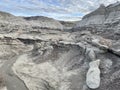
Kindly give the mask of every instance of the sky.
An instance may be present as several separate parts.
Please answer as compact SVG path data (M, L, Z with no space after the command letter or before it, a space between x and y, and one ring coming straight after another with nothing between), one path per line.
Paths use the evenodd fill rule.
M14 15L19 16L45 16L53 18L59 20L70 21L74 21L79 20L86 14L94 10L99 7L100 4L103 4L108 5L112 3L114 3L118 1L120 1L120 0L0 0L0 11L3 11L8 12Z

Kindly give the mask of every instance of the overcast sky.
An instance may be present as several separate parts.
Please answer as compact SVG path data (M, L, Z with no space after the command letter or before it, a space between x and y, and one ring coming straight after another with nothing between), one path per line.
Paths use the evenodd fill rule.
M115 1L120 1L120 0L0 0L0 10L3 11L9 12L17 16L45 16L50 17L61 20L78 20L84 15L94 10L99 7L100 4L104 3L106 5L113 3L117 2Z

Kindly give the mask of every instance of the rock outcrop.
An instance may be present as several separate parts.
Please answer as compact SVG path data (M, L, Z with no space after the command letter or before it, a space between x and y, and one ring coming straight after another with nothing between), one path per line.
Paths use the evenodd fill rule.
M18 35L17 33L1 34L0 35L1 44L0 45L2 51L1 52L1 65L2 69L9 75L6 77L8 81L10 77L14 79L16 75L20 80L20 81L24 82L25 87L29 90L35 90L39 89L44 90L50 89L53 90L89 90L89 89L86 85L86 75L89 68L89 63L97 58L101 60L100 68L101 70L101 81L100 86L95 90L110 90L112 89L107 86L115 85L114 86L112 90L118 90L119 84L117 84L117 82L119 83L119 62L120 64L119 55L119 50L118 52L119 47L115 47L120 43L117 41L111 40L103 38L103 37L94 35L89 32L72 32L72 34L68 32L58 31L52 30L54 31L48 32L50 33L46 32L43 31L41 35L37 34L33 34L31 33L29 34L21 33ZM6 62L8 62L8 67L10 62L11 64L13 60L17 62L13 62L13 66L12 69L15 75L13 75L9 69L9 74L8 71L3 69L6 68ZM104 42L99 41L103 39L107 42L111 42L109 46L109 44ZM6 81L8 86L6 87L11 88L9 85L10 83ZM15 59L11 58L17 56ZM118 81L116 82L116 78L118 78ZM19 84L18 81L16 84L20 85ZM114 42L118 42L119 43L114 43ZM16 90L14 89L12 88L12 90ZM25 90L27 89L22 89Z

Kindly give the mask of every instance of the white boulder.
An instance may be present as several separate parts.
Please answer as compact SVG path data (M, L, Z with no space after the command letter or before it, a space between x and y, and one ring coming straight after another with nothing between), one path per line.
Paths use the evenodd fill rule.
M100 69L99 68L100 62L99 58L98 60L90 62L89 66L90 64L90 67L87 73L86 79L86 83L89 88L94 89L98 88L100 85Z

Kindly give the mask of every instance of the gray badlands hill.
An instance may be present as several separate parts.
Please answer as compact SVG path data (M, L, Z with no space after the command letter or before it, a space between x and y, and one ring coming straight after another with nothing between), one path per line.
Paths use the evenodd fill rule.
M120 25L120 2L115 2L117 3L111 4L105 7L104 5L101 5L99 8L92 12L84 16L81 21L74 26L75 30L86 30L86 29L91 31L94 32L100 32L99 34L107 38L111 38L112 37L113 39L117 39L120 38L119 36L120 32L119 33ZM111 35L109 32L109 35L107 35L109 31L110 33L111 31Z
M63 28L62 23L61 25L58 21L51 18L44 17L40 16L36 17L28 17L24 18L15 16L11 14L4 12L0 12L0 31L1 31L0 33L4 33L8 32L7 33L11 32L15 32L19 30L24 32L35 31L37 30L35 29L41 29L39 30L44 29L51 29L58 30L62 30Z
M82 21L79 22L75 27L75 32L66 32L63 30L61 30L61 24L57 21L53 19L44 17L28 17L26 18L18 17L5 13L3 13L7 15L0 14L3 18L4 16L8 19L0 19L0 60L0 90L120 90L120 38L118 38L120 34L117 32L120 32L119 27L119 19L120 17L118 13L119 3L115 3L106 7L102 5L102 6L93 12L83 17ZM67 23L63 23L64 25ZM107 10L107 12L104 11Z
M35 26L37 25L38 26L38 28L46 28L46 29L59 29L59 30L62 30L63 28L62 24L61 25L59 21L55 20L56 19L48 18L48 17L44 17L44 16L32 16L32 17L24 17L24 19L28 21L28 23L30 23L33 24L33 26L35 25ZM36 24L36 25L35 24Z

